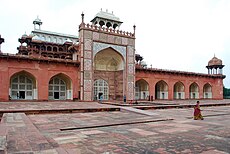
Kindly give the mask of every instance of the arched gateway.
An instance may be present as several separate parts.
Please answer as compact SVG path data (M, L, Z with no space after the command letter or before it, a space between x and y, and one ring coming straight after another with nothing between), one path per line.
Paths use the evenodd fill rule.
M92 24L84 24L84 14L82 14L82 22L79 27L79 47L81 55L81 79L80 83L81 89L81 100L87 101L91 101L97 99L99 95L97 91L98 83L102 81L108 84L108 96L101 92L100 92L103 96L104 100L106 98L109 100L123 100L124 96L126 96L127 100L134 100L135 74L135 33L130 33L117 30L117 27L122 23L119 18L108 12L100 11L92 21L91 19Z
M112 48L107 48L100 51L95 55L94 62L94 80L95 78L94 87L94 99L99 99L102 94L103 99L106 100L115 100L122 99L123 95L123 89L124 77L123 79L124 73L124 61L122 55L120 55L117 51Z

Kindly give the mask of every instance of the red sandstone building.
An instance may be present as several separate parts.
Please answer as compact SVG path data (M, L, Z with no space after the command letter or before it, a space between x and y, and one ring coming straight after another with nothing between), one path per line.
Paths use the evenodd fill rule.
M183 99L223 99L223 80L225 77L222 73L223 64L221 60L215 57L209 61L207 68L208 74L195 73L151 68L148 68L142 63L143 57L135 53L135 25L132 33L119 30L119 26L123 23L112 13L100 11L91 22L93 24L84 24L84 14L82 14L82 21L79 27L79 36L69 35L53 32L41 30L41 20L37 18L34 22L34 31L29 35L24 35L18 40L21 44L18 48L18 53L14 54L0 53L0 101L25 100L36 100L40 101L53 100L69 100L92 101L102 98L104 100L123 100L124 95L129 100L153 100L162 99L166 100ZM0 37L0 46L5 40Z

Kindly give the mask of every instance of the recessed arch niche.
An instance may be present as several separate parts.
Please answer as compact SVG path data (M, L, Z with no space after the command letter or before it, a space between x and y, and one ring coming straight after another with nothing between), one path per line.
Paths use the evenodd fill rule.
M136 81L135 86L135 99L138 100L144 100L148 99L149 93L149 85L147 81L143 79L139 79L141 80Z
M72 100L73 99L72 88L72 82L70 77L62 73L59 73L50 78L49 83L49 90L48 88L49 94L49 100L64 100L68 99Z
M155 86L155 98L158 99L168 99L168 86L166 82L162 80L160 81L158 81Z
M123 98L123 94L124 72L125 68L123 56L117 51L110 47L107 48L102 50L96 53L94 57L93 67L94 71L94 80L102 79L103 80L108 81L109 94L108 99L111 100L120 100Z
M21 71L12 75L10 79L10 90L9 88L10 93L9 95L10 99L16 100L17 99L28 100L37 99L37 81L35 77L30 73L26 71Z

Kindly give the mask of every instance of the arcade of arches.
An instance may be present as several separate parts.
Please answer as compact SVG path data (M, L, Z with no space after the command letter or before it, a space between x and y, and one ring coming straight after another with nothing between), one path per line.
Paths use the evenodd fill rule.
M122 97L123 92L122 90L123 63L122 57L117 53L110 49L106 49L111 51L104 55L104 51L99 52L95 57L95 61L94 68L95 72L94 91L95 100L99 99L102 94L103 96L103 100L116 99L116 97ZM145 79L141 79L136 81L135 92L135 100L145 100L162 99L166 100L179 99L198 99L202 98L207 99L212 99L212 86L208 83L199 86L195 81L189 85L185 85L182 81L174 82L173 87L169 87L168 83L163 80L158 81L155 85L150 85ZM25 71L21 71L11 76L9 92L12 100L22 99L27 100L34 100L38 99L38 91L37 87L38 83L36 78L31 74ZM72 95L73 91L71 79L67 76L61 73L60 73L50 78L48 86L48 92L49 100L61 100L72 99ZM188 93L189 98L186 98L186 94L185 89L189 89ZM116 58L109 58L109 54L114 54ZM150 93L150 88L155 89L154 93ZM173 98L170 98L170 93L173 93ZM168 90L173 88L173 91Z
M135 92L136 92L135 99L138 100L151 100L155 99L157 100L164 99L162 100L183 99L202 99L200 98L208 99L212 99L212 86L208 83L205 84L200 86L195 82L189 85L184 86L186 85L183 82L179 81L174 83L172 87L169 87L167 83L163 80L158 81L155 85L150 85L146 80L142 79L136 81L136 85ZM155 90L152 94L149 89L155 89ZM188 94L187 96L185 89L189 89ZM188 96L189 98L185 97ZM171 90L171 91L169 90L170 88Z
M25 71L21 71L21 72L16 73L11 77L10 82L9 95L11 100L34 100L38 99L38 89L37 87L39 84L36 78L31 74ZM73 99L72 92L72 86L71 79L67 76L62 73L57 74L52 77L51 77L48 83L47 90L48 88L48 99L51 100L69 100Z

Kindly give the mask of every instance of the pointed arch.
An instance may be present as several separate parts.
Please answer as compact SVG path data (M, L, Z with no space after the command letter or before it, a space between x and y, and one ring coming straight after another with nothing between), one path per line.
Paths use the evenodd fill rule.
M48 91L49 95L49 100L64 100L68 99L72 100L73 98L73 96L72 91L73 93L72 86L72 81L70 77L63 73L58 73L50 78L49 83L49 87Z
M163 80L161 80L157 82L155 86L155 98L158 99L168 99L168 84Z
M124 91L124 75L126 75L124 71L125 69L125 61L121 53L111 47L105 47L95 53L93 62L94 76L94 80L102 79L107 82L107 83L109 87L110 91L109 95L108 95L108 99L113 100L121 100L123 99ZM103 96L106 97L107 97L107 96Z
M148 99L149 93L149 84L146 80L142 79L141 79L137 81L136 80L135 87L135 97L137 100L141 100Z
M206 83L203 88L203 95L205 96L202 96L206 99L211 99L212 97L212 86L208 83Z
M199 87L197 83L195 82L193 82L189 87L190 100L191 99L198 99L199 97Z
M10 94L10 98L14 100L18 99L29 100L37 99L37 81L35 77L30 73L24 70L13 74L10 78L10 90L9 88Z
M108 47L96 53L96 55L94 57L94 70L112 71L115 71L124 70L124 59L122 55L117 51L111 47Z
M185 92L184 84L180 81L179 81L175 83L174 86L174 99L185 99L185 94L184 90Z

